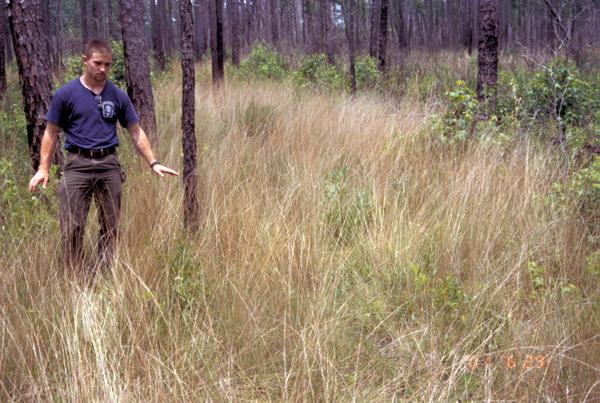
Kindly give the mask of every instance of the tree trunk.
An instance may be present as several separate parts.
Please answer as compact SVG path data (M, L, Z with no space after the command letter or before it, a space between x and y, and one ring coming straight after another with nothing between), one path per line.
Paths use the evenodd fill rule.
M213 84L216 86L220 85L224 78L224 51L223 28L223 0L210 0L211 10L210 14L211 24L211 52L212 70Z
M380 18L379 36L378 55L379 67L380 71L384 71L386 66L387 37L388 23L388 0L380 0L380 11L381 9Z
M144 32L144 9L143 0L120 0L120 16L122 31L124 60L128 94L140 117L140 124L147 134L152 145L157 144L156 122L154 110L154 101L150 78L150 70L147 55L147 47Z
M87 4L87 0L79 0L80 6L81 31L83 47L85 47L85 44L89 41L88 19Z
M63 24L62 7L61 0L56 0L56 33L55 37L56 57L56 67L61 70L65 68L64 67L62 57L63 50L62 49L62 38Z
M157 43L157 47L155 50L155 54L156 60L160 70L164 71L165 67L166 59L166 42L165 38L167 34L167 24L166 17L167 13L166 0L157 0L157 20L156 29L158 41Z
M369 55L374 58L377 58L378 54L379 38L380 26L381 8L380 6L381 0L372 0L371 10L370 17L370 28L369 51Z
M355 55L355 34L354 29L355 23L355 0L346 0L343 8L343 12L345 23L346 31L346 35L348 43L349 57L350 70L351 86L351 93L355 94L357 89L356 78Z
M5 55L6 52L5 47L5 42L7 27L8 20L7 19L7 7L4 2L0 2L0 100L4 97L7 87L6 75L6 71L5 66L6 66Z
M232 51L231 55L233 66L239 67L240 62L239 47L240 49L239 28L239 24L240 20L239 15L239 5L238 0L229 0L227 7L228 11L230 24L231 44Z
M24 110L27 123L27 132L29 149L33 170L37 171L39 165L41 141L46 125L45 117L52 95L52 84L50 70L47 57L45 57L45 47L42 37L40 0L34 0L24 1L13 0L9 1L10 13L9 21L13 38L13 44L18 66L19 75L22 91ZM57 146L54 151L54 161L62 168L62 154Z
M201 60L207 49L207 39L208 27L206 23L205 15L207 14L206 6L206 2L198 0L194 5L193 9L194 17L194 48L195 56L196 60Z
M497 6L497 0L481 0L479 18L480 16L480 26L478 56L478 66L477 95L479 100L483 102L489 96L490 111L495 112L495 95L498 72L498 29Z
M271 36L272 40L272 44L276 47L278 47L279 41L279 34L278 23L277 8L278 0L269 0L270 18Z
M117 40L119 37L117 26L115 23L115 21L113 9L113 0L108 0L107 3L107 8L108 30L108 35L110 39ZM155 2L151 0L150 2L153 6Z
M197 172L197 147L195 133L195 78L194 69L193 36L192 5L189 1L181 0L180 5L180 35L182 78L182 130L183 164L184 204L184 225L189 234L196 231L198 226Z

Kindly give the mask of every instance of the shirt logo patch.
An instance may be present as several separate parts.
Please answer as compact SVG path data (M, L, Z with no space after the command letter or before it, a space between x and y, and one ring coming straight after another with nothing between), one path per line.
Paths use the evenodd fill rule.
M115 115L115 106L113 102L111 101L102 101L101 106L102 114L103 118L110 119L114 117Z

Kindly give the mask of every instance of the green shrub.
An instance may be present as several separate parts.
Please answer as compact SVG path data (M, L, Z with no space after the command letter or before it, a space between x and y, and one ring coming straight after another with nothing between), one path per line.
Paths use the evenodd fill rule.
M379 71L377 61L375 58L366 56L367 57L358 57L356 60L356 74L357 88L360 90L371 89L375 87L379 78Z
M240 77L247 80L262 79L266 79L281 80L285 78L287 74L287 68L283 57L267 44L261 43L257 43L253 48L249 55L241 62L238 71Z
M345 90L348 86L348 82L342 69L337 65L328 64L326 55L322 54L313 54L303 58L298 69L294 72L293 77L295 83L301 87L306 88L315 88L333 90Z
M559 58L552 61L548 66L544 66L535 73L524 92L525 111L528 116L556 119L567 125L583 125L591 116L591 109L597 101L592 99L590 85L582 79L581 75L574 62Z
M438 134L439 138L442 143L452 143L461 142L467 139L474 123L478 108L478 101L474 91L466 86L464 81L460 80L456 82L456 86L452 91L448 91L445 95L449 104L445 113L440 116L434 116L434 131Z

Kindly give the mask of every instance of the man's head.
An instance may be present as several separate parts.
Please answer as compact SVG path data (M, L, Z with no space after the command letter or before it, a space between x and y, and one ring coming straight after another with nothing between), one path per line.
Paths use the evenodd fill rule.
M101 85L107 78L112 63L112 51L109 45L103 41L94 39L87 42L84 49L83 61L84 65L84 76L89 80Z

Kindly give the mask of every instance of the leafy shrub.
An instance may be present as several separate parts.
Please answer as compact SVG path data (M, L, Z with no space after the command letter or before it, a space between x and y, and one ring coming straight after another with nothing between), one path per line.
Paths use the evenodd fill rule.
M356 60L356 74L357 88L362 90L375 88L379 77L379 71L376 58L365 56L367 57L358 57Z
M113 62L107 78L118 86L122 88L126 87L124 59L123 48L121 42L117 41L111 41L110 44L113 54ZM75 55L68 58L66 62L66 71L62 82L67 82L80 76L83 71L82 55Z
M266 44L262 43L258 43L253 48L249 55L241 62L238 71L240 77L247 80L260 79L266 79L281 80L287 76L287 68L283 57L272 48Z
M445 94L449 104L445 113L440 116L434 116L434 130L438 133L441 143L453 143L466 140L476 117L478 105L478 101L474 91L466 86L464 81L460 80L456 82L456 87L451 91L449 91Z
M372 206L370 192L352 187L348 177L348 170L345 166L328 173L326 180L325 196L323 206L325 211L324 216L324 220L330 232L335 239L339 241L346 242L355 238L363 228L365 228L371 221Z
M582 79L579 71L574 63L564 59L559 58L552 61L548 66L544 66L536 72L524 93L525 109L528 116L540 116L559 120L567 125L582 125L591 115L591 107L595 101L591 98L590 85Z
M322 54L313 54L303 58L297 71L294 72L293 77L294 81L301 87L306 88L316 88L334 90L343 90L347 88L348 84L346 77L341 68L337 65L328 64L326 55Z

